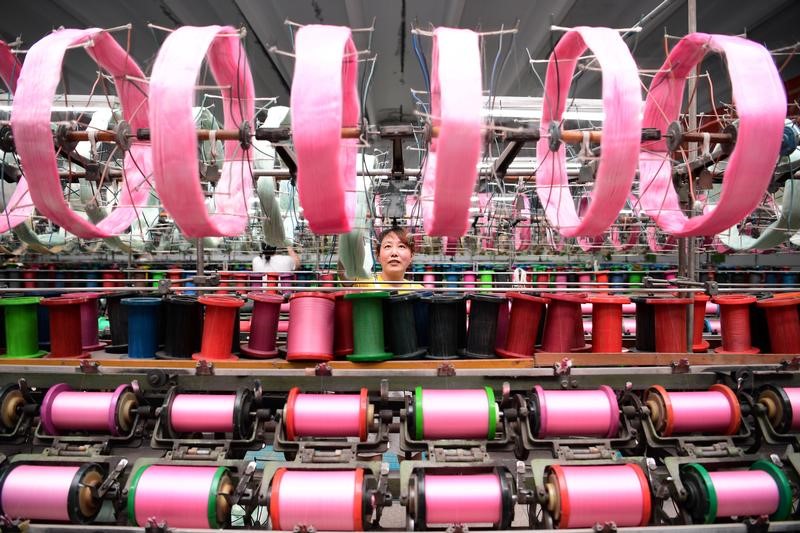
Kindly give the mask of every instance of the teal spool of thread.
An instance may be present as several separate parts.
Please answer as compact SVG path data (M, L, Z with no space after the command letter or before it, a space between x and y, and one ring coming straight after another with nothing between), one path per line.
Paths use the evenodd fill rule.
M353 353L347 356L348 360L355 362L375 362L384 361L392 358L392 353L385 351L383 312L383 300L389 297L389 293L384 291L347 294L344 298L353 302L353 337L354 349Z

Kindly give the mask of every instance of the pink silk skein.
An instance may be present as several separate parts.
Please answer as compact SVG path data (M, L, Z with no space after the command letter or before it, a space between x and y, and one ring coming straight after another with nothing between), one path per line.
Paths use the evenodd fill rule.
M12 519L53 520L64 522L70 522L68 502L71 484L79 469L79 466L18 465L12 469L3 483L1 499L3 514Z
M482 94L480 52L478 35L470 30L439 27L434 31L433 42L431 86L431 119L433 127L439 127L439 136L432 138L425 165L422 189L423 223L427 235L458 237L464 235L469 227L470 198L474 190L478 175L477 167L481 153L481 112L483 100Z
M631 189L635 175L641 134L641 117L642 102L637 67L626 45L616 30L606 28L578 27L564 33L550 58L547 71L540 129L542 136L537 143L537 193L544 207L548 221L565 237L598 236L612 224L625 204ZM578 215L569 186L566 168L566 148L562 142L554 153L549 148L549 126L561 122L577 60L588 47L595 55L603 72L602 79L603 109L605 114L601 144L601 156L589 207L583 218Z
M439 474L426 474L424 478L426 525L461 524L499 524L502 520L502 493L498 474L443 475Z
M195 96L195 84L205 57L222 95L225 130L239 129L245 122L251 126L255 114L253 81L250 68L236 29L230 26L184 27L171 33L163 43L154 64L150 84L150 118L155 186L162 203L184 235L191 238L215 236L237 236L245 231L248 221L247 215L253 193L253 181L251 148L244 149L239 142L224 142L224 162L219 180L214 189L215 214L208 214L198 171L198 141L192 109Z
M146 84L137 80L144 79L144 74L131 57L108 33L96 28L85 30L63 29L46 36L31 47L21 70L11 116L12 127L17 151L22 161L27 182L20 181L10 203L21 207L25 204L23 196L28 193L39 212L69 232L81 238L108 238L124 232L138 216L139 207L146 204L151 191L147 179L151 173L150 147L145 143L134 140L124 159L124 178L120 201L110 214L96 225L74 212L65 199L53 145L53 134L51 128L51 105L59 82L64 56L67 48L82 45L100 67L112 75L122 107L123 115L133 131L148 127L148 105Z
M234 428L234 406L237 395L203 394L177 394L174 399L170 411L170 424L177 433L203 432L232 432Z
M340 26L308 25L297 30L295 41L296 62L291 92L291 106L293 140L297 157L297 186L300 201L311 230L318 234L349 233L355 215L357 139L342 139L341 127L358 127L360 119L360 109L357 85L358 71L357 51L349 28Z
M313 526L317 531L363 531L361 516L361 496L363 488L363 469L349 470L319 471L309 470L288 470L283 468L278 470L273 478L270 496L270 515L273 530L291 531L295 525Z
M641 207L665 231L676 236L709 236L726 230L747 216L760 202L772 178L774 167L778 157L786 111L786 96L782 81L769 51L759 44L736 36L714 35L694 33L684 37L675 45L661 69L652 80L645 105L643 127L666 131L670 123L679 118L687 78L709 50L723 55L729 75L739 123L735 147L728 160L719 204L702 215L690 218L686 217L680 208L678 195L673 186L671 159L664 140L644 143L639 158Z

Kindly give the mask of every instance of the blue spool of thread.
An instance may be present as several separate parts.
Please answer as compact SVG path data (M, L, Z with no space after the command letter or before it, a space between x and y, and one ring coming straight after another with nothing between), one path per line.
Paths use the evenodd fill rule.
M121 303L127 307L128 313L128 358L154 358L158 347L158 335L159 313L162 302L160 298L149 297L124 298Z
M711 333L711 325L709 320L705 318L704 323L704 327L703 331L706 333Z
M765 283L769 285L773 285L781 283L780 282L778 278L778 273L774 272L775 271L771 271L766 273L765 278Z
M444 275L445 285L448 289L457 289L457 283L460 277L455 266L450 265L447 267L447 271Z
M193 273L185 272L181 275L185 279L191 279L194 275ZM194 287L196 286L194 282L192 281L188 281L183 285L186 287ZM190 295L195 295L198 293L195 291L185 291L185 293L183 294Z
M623 273L618 270L612 270L609 277L610 282L614 288L620 288L624 282L626 277L624 273ZM614 268L619 268L618 266Z
M83 275L86 280L86 287L91 287L93 288L100 287L99 281L97 281L97 276L100 275L96 273L96 267L92 267Z
M58 281L55 282L54 287L59 288L64 288L66 284L63 280L66 278L66 273L62 271L56 271L55 276L55 277Z
M797 286L798 282L798 273L795 271L792 271L784 273L783 278L783 285L790 286Z

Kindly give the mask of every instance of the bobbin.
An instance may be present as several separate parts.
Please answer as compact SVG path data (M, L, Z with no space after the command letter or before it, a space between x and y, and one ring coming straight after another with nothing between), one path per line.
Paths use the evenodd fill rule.
M644 393L644 402L650 412L650 417L657 432L665 438L673 435L676 422L676 418L669 392L662 385L653 385ZM713 384L707 392L720 392L730 404L730 421L727 427L721 434L728 435L733 435L737 433L741 425L741 408L734 392L724 384Z
M409 477L408 484L407 509L414 526L414 530L424 530L429 527L427 510L430 503L426 499L426 475L435 475L436 469L415 468ZM500 490L500 504L501 508L500 521L492 524L494 529L506 530L510 528L514 515L515 493L513 476L505 467L493 467L490 472L496 476ZM465 481L469 479L470 475L485 473L485 469L477 468L461 469L458 472Z
M298 398L302 393L298 387L293 387L289 392L286 403L283 410L283 414L281 422L286 436L288 440L296 440L303 437L324 437L329 435L298 435L296 428L297 413L296 404ZM367 388L361 388L359 395L359 411L357 416L359 423L358 435L352 435L358 437L362 441L366 441L375 416L375 405L369 402L368 393Z
M766 416L777 433L787 433L797 430L800 423L794 423L795 415L795 410L788 392L800 391L800 389L792 388L787 392L786 388L770 384L767 384L760 388L758 395L757 403L763 407L766 411Z
M232 414L233 439L240 440L248 438L253 432L252 428L253 418L251 411L255 400L254 392L250 389L245 387L241 387L236 390L234 404ZM160 414L160 424L162 429L168 438L175 439L179 439L187 435L174 429L172 422L173 406L176 398L180 393L178 387L172 387L168 392L161 409ZM188 397L192 394L186 394Z
M138 399L131 384L120 384L111 395L108 408L107 431L114 436L122 436L133 429L137 414ZM80 393L80 391L73 391L72 387L64 382L49 387L42 401L40 409L40 425L47 435L54 436L61 434L60 428L54 422L53 410L60 394L70 392ZM83 431L79 428L67 428L67 431Z
M70 522L76 524L88 524L94 521L102 506L102 500L96 496L96 490L102 483L105 477L105 471L102 466L96 463L83 463L77 467L69 486L66 506ZM0 515L7 516L12 519L21 518L36 520L35 516L18 517L13 515L12 510L3 508L2 504L3 500L2 495L8 480L17 468L24 467L51 466L47 463L35 463L19 462L5 465L0 470ZM39 480L39 484L46 484L48 480L44 478ZM33 491L37 487L32 487Z
M410 402L407 397L405 419L407 433L410 438L418 441L434 439L459 439L464 437L455 433L445 436L439 435L433 436L425 434L425 415L423 407L423 388L418 385ZM500 411L496 402L493 389L487 386L483 388L486 396L488 409L486 413L486 434L479 439L492 440L497 437L497 427L500 423ZM474 413L482 418L483 414ZM460 392L457 390L451 390L448 392ZM436 390L428 389L430 393ZM475 440L475 436L468 439Z
M687 493L684 505L694 523L709 524L713 523L719 518L718 513L719 500L714 481L708 470L702 465L698 463L690 463L682 466L680 470L681 481ZM771 462L761 459L750 465L749 471L757 470L765 472L772 478L777 487L779 500L776 511L768 516L771 521L780 521L788 518L792 510L792 487L786 475L781 469Z
M1 433L13 432L17 426L22 416L22 411L26 402L19 385L15 383L11 383L0 387L0 425L2 429Z
M228 468L219 465L212 476L207 498L207 514L202 518L207 518L207 522L202 525L212 529L217 529L230 524L231 507L230 498L236 487L235 482ZM196 469L209 467L179 466L171 466L155 464L146 464L141 466L131 475L128 487L127 498L127 513L130 524L136 526L146 526L146 523L140 523L136 517L136 507L137 495L141 498L140 487L142 478L147 472L154 473L160 468L181 469ZM170 522L173 527L192 527L189 525L177 524Z
M598 390L584 391L554 390L544 390L540 385L536 385L529 401L529 422L533 435L539 439L566 437L595 437L612 438L618 435L620 427L619 407L616 396L612 388L606 385L601 385ZM552 406L548 406L548 398L552 399L566 398L577 393L602 393L608 403L608 418L603 422L602 417L592 427L578 428L572 419L575 413L564 409L563 402L560 408ZM554 421L561 429L551 427ZM560 433L567 429L570 433Z

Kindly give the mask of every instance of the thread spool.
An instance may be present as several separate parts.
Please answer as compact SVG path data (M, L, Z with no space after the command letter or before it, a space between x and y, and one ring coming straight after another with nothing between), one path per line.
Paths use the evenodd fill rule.
M655 343L656 351L660 353L683 353L687 351L687 337L686 333L687 323L687 306L692 303L692 298L650 298L646 302L654 306L655 328Z
M444 275L445 287L451 290L455 290L458 289L458 283L460 275L453 265L448 265L447 270Z
M760 388L757 402L766 410L766 414L775 431L783 434L800 431L800 387L782 387L768 384Z
M690 392L669 392L660 385L651 386L645 393L644 400L650 412L650 417L657 432L664 437L701 432L705 434L718 435L733 435L737 433L741 424L741 410L737 397L729 387L721 384L713 384L708 391Z
M710 299L708 295L701 293L694 293L694 312L693 335L693 341L692 350L695 352L706 352L709 347L709 342L703 339L703 331L705 323L705 317Z
M233 331L231 339L231 353L237 355L241 353L241 307L239 307L234 309ZM246 304L245 300L242 300L242 308Z
M760 351L751 345L749 306L757 300L754 296L740 295L722 295L714 297L714 302L720 306L722 346L714 350L718 353L737 353L754 354Z
M585 272L578 275L578 280L579 286L583 289L587 289L591 287L591 274Z
M83 350L81 330L81 306L86 300L79 298L72 298L54 297L41 300L40 305L47 306L50 312L50 335L51 345L49 358L86 358L91 355Z
M341 358L353 353L354 348L353 331L353 318L352 301L344 298L346 291L334 293L335 300L334 315L334 357Z
M783 471L771 462L764 460L759 460L752 464L749 470L730 470L708 471L702 464L690 463L682 466L680 470L681 480L687 493L685 506L694 524L710 524L722 518L769 515L770 521L786 520L790 516L792 505L792 489L788 479Z
M353 302L353 335L354 349L353 353L347 356L348 360L356 362L377 362L391 359L393 354L385 350L383 304L384 300L389 297L389 293L384 291L370 292L353 293L345 295L345 299Z
M511 307L508 330L505 347L496 349L497 354L505 358L532 358L535 352L535 343L540 321L547 299L527 294L515 292L509 292L506 297L511 301Z
M161 299L152 297L136 297L123 299L121 303L128 309L128 358L154 358L158 347L158 322L161 305Z
M586 294L553 294L548 296L549 301L545 318L541 351L562 353L578 351L588 351L592 347L585 344L581 307L586 301Z
M145 527L151 518L156 522L165 522L174 528L193 528L216 529L224 527L230 523L231 506L228 499L235 489L235 482L227 468L219 466L191 466L143 465L134 471L128 488L127 503L128 518L133 526Z
M595 271L595 281L598 287L602 291L607 291L609 288L609 272L604 270L600 271Z
M80 307L81 323L81 331L82 347L84 351L90 352L99 350L105 347L105 343L99 341L98 320L98 309L99 299L104 294L93 292L82 292L80 293L66 293L61 296L65 298L78 298L83 300Z
M65 382L49 387L44 397L40 409L41 426L47 434L53 436L73 432L93 432L118 436L127 434L133 427L138 400L130 384L121 384L112 392L75 391Z
M359 394L315 394L301 393L299 388L295 387L290 390L283 412L282 421L286 436L290 440L305 438L357 437L362 442L367 440L370 427L374 418L374 405L369 402L367 388L362 388Z
M278 468L271 481L268 506L273 530L292 530L295 526L302 525L314 528L319 531L363 531L373 511L372 494L378 484L373 475L366 474L362 468L348 470L290 470L286 468Z
M111 292L106 295L106 310L108 318L111 337L111 341L105 348L105 352L116 354L128 353L128 307L122 305L122 299L136 297L140 295L138 292L130 291L125 292Z
M533 434L540 439L567 437L592 437L613 438L617 436L619 431L619 409L616 396L612 388L604 384L595 390L544 390L540 385L536 385L530 403L530 412L529 417Z
M475 283L477 279L476 273L473 271L467 271L463 273L464 292L470 292L474 291L476 287Z
M478 271L478 290L488 291L492 289L493 285L493 279L494 271L488 268Z
M204 295L197 300L205 306L205 313L202 340L200 352L192 355L192 359L215 360L235 359L231 349L234 337L234 325L236 321L238 309L244 305L244 301L232 296L218 296Z
M616 266L611 268L609 279L611 286L616 289L620 289L623 288L624 281L626 276L620 271L620 267Z
M592 296L589 301L592 305L592 353L622 353L622 305L630 303L630 299L626 297L609 295Z
M254 394L250 389L238 388L235 394L182 394L172 387L165 399L161 413L162 426L172 439L196 433L221 433L232 434L233 439L239 440L249 437L252 433L253 418L250 414L254 407Z
M757 302L757 307L763 309L766 315L771 349L772 353L781 354L795 354L800 353L800 316L798 312L798 305L800 298L770 298Z
M333 358L334 331L333 330L335 303L333 295L317 292L302 292L293 294L290 299L290 315L286 359L291 361L296 360L329 361Z
M11 383L0 387L0 433L5 434L14 432L22 416L22 411L26 401L17 383Z
M23 285L24 288L36 288L36 282L34 281L36 278L36 273L37 267L30 265L28 269L22 272L22 279L24 280Z
M156 357L160 359L190 359L194 353L200 352L203 333L203 306L196 296L180 295L171 295L164 298L165 335L164 350L156 353Z
M77 524L88 524L94 521L102 507L102 501L92 493L102 484L105 477L104 469L96 463L84 463L78 466L60 466L41 464L12 463L4 468L0 474L0 511L2 515L12 520L53 521Z
M628 279L629 286L635 288L641 286L643 275L642 271L638 268L634 268L629 272Z
M430 306L428 298L434 294L430 292L419 292L420 299L415 301L414 308L414 315L416 332L419 346L427 350L429 343L429 328Z
M253 306L248 343L241 346L241 353L247 356L262 359L277 357L278 353L276 347L277 331L283 297L260 292L252 292L247 294L247 298L253 301Z
M435 289L436 281L436 277L433 271L433 266L429 265L425 265L425 272L423 275L423 284L426 289Z
M421 530L437 526L460 524L471 526L489 524L494 528L504 530L509 529L514 516L513 483L511 477L505 469L494 468L491 473L471 473L467 470L456 474L438 473L416 469L409 478L408 499L409 513L414 521L415 529Z
M769 325L767 319L767 310L757 305L750 305L748 310L749 312L749 321L750 341L752 346L758 349L760 353L772 353L769 331ZM754 294L757 299L756 303L761 299L766 299L770 297L769 293Z
M417 440L466 439L493 440L496 436L496 429L499 422L499 411L493 391L489 386L479 389L452 389L444 390L416 387L413 399L407 406L406 421L408 434Z
M384 301L384 323L388 325L384 332L388 338L387 345L394 359L411 359L419 357L426 353L427 349L420 346L417 336L416 320L414 310L420 298L419 294L409 293L405 294L392 295Z
M47 352L39 349L37 308L40 300L38 297L12 297L10 298L0 298L0 305L4 310L4 327L6 339L6 347L5 354L1 357L7 359L38 358L44 356Z
M488 295L471 294L468 298L470 303L469 324L467 335L467 343L465 354L468 358L483 359L493 358L495 354L499 307L508 303L504 298Z
M796 287L798 284L798 271L791 271L783 274L783 284L787 286Z
M547 507L559 529L592 527L597 523L614 522L618 527L637 526L644 526L649 523L652 509L650 490L645 474L638 465L629 463L624 465L594 466L565 466L554 464L547 467L545 471L545 491L547 495Z
M506 298L502 298L502 301L498 308L496 337L495 342L495 353L506 346L510 317L510 301Z
M428 334L429 344L427 358L434 359L455 359L462 355L466 347L466 309L464 296L433 296L425 298L429 304L429 327Z

